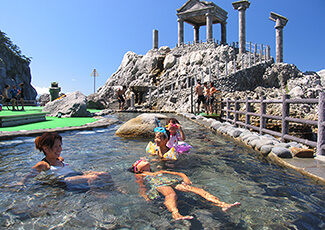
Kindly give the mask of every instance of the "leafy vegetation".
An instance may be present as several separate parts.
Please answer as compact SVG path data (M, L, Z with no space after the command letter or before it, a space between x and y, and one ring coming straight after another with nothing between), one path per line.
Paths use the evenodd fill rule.
M31 58L24 55L22 53L20 49L17 45L13 44L9 37L7 37L6 33L0 30L0 47L3 47L12 51L15 56L25 61L29 64L31 62Z

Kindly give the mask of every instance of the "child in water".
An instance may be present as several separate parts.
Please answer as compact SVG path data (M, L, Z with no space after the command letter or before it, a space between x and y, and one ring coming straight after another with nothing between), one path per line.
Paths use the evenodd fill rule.
M163 127L158 127L154 129L155 135L155 145L154 143L150 141L148 145L147 144L146 152L152 155L158 155L160 159L165 160L176 160L178 159L178 155L174 148L173 147L169 148L167 145L167 143L169 139L170 134L168 130Z
M217 206L222 208L223 211L226 211L232 207L240 205L239 201L232 204L225 203L219 200L219 199L203 189L191 186L192 183L188 177L183 173L168 171L163 171L151 172L150 163L144 160L137 160L132 166L129 170L135 173L136 179L140 186L140 194L147 200L152 200L159 196L159 193L165 197L164 205L167 207L168 211L172 213L172 217L176 220L187 219L193 219L193 216L182 216L179 212L177 205L177 196L174 189L184 192L191 192L199 195L209 201L213 203ZM148 191L144 185L145 182L150 188Z
M183 141L185 140L185 135L178 120L175 118L169 118L166 123L166 131L167 129L170 133L169 141L167 142L167 146L170 148L174 147L177 152L182 153L187 151L192 147ZM178 142L181 141L183 142Z

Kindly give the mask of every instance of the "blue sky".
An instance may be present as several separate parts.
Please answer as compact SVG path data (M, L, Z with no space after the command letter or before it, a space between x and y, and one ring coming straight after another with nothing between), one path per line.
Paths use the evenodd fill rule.
M0 0L1 11L0 16L0 29L10 37L13 43L19 46L25 56L32 57L31 67L32 83L41 94L45 88L49 88L52 81L57 81L63 92L73 92L78 90L87 95L94 92L94 78L89 75L95 67L100 75L96 79L96 88L104 85L107 80L118 68L126 51L132 51L138 54L146 54L152 47L152 34L154 29L159 30L159 46L168 46L173 49L177 41L177 21L176 10L184 4L187 0L39 0ZM251 0L251 5L246 11L246 40L255 43L271 46L271 55L275 58L275 23L269 19L271 11L287 17L289 21L284 29L284 62L294 64L302 71L319 71L325 68L325 0ZM227 37L227 43L238 41L238 11L234 10L230 0L214 0L213 2L228 12ZM185 23L184 32L184 42L193 41L193 27ZM220 25L213 25L213 38L220 40ZM206 35L205 27L200 27L200 39L205 40Z

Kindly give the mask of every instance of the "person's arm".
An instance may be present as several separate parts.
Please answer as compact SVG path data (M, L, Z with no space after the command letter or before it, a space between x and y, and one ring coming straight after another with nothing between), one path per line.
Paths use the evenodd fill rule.
M182 129L180 124L178 124L178 128L181 136L181 140L184 141L185 139L186 138L184 133Z
M148 201L150 200L146 193L147 191L147 189L144 183L143 176L141 175L135 174L136 180L136 181L139 185L139 192L142 197L144 197L144 199Z
M60 157L59 155L58 160L62 162L64 161L64 158L61 156Z
M160 160L166 161L168 159L165 159L162 153L160 148L158 147L157 151L157 155L158 155Z
M45 170L48 170L50 166L45 162L41 161L42 162L38 162L34 167L33 166L31 172L24 177L18 184L19 185L23 185L30 179L35 177L41 172Z
M184 183L188 185L191 185L192 183L188 177L183 173L176 172L170 171L166 171L163 170L156 172L157 174L162 173L174 175L176 175L182 178Z
M198 90L198 86L196 86L195 89L195 96L198 92L197 93Z

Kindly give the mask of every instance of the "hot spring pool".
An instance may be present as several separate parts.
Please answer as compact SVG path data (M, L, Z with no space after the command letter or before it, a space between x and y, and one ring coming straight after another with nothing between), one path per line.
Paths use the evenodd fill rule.
M34 149L34 137L23 137L0 142L1 180L0 224L1 228L16 229L325 229L325 196L324 187L316 184L309 180L269 162L251 149L210 131L184 118L177 116L187 137L186 141L195 148L192 152L183 156L175 163L152 162L152 169L161 168L186 173L195 186L203 188L227 203L239 201L242 205L225 212L196 195L177 192L180 214L196 216L193 220L174 221L171 215L165 207L162 199L147 202L138 194L138 185L135 181L134 175L126 170L135 160L145 156L145 147L150 139L131 139L121 138L114 135L120 124L103 129L95 129L91 131L77 131L61 133L63 140L63 150L61 155L77 171L105 171L110 173L118 190L106 190L103 184L102 197L89 192L68 190L58 185L56 181L44 174L30 180L25 188L14 187L8 188L3 185L19 181L37 162L43 158L43 154ZM139 114L114 114L113 116L124 122Z

